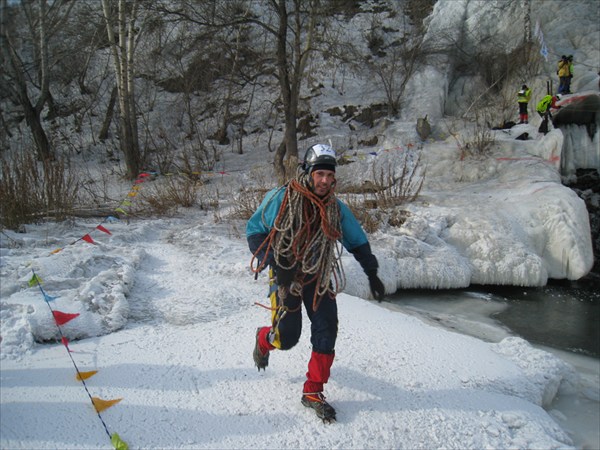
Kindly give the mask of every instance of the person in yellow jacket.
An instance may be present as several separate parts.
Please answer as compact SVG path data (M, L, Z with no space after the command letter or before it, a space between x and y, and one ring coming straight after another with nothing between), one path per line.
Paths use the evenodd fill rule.
M517 95L518 99L520 124L528 124L528 104L531 98L532 90L525 84L523 84L521 90L518 91Z
M557 109L561 108L555 103L561 99L559 95L554 96L549 94L544 96L541 101L537 105L536 110L542 119L543 119L538 130L538 132L545 134L549 131L549 119L552 119L551 110L552 108Z
M571 82L574 74L573 59L573 55L570 55L567 57L569 74L566 81L565 92L563 93L567 94L571 94Z
M558 90L558 94L566 94L568 91L568 87L570 71L570 64L566 55L562 55L561 59L558 63L558 67L557 74L560 80Z

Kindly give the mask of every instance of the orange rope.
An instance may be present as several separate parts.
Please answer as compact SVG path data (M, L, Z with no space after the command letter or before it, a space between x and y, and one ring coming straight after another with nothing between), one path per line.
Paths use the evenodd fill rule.
M289 202L290 191L294 190L304 197L303 219L301 228L294 235L290 247L296 260L301 260L312 242L314 233L312 226L316 222L309 214L311 205L317 207L320 220L319 225L327 239L337 241L341 236L341 232L330 223L327 216L327 207L331 201L337 201L333 195L333 188L326 197L321 198L300 183L296 179L292 179L289 183L272 228L267 236L253 255L250 264L251 269L254 273L258 273L264 269L276 235ZM316 281L316 287L313 299L313 310L317 310L322 297L318 295L319 288L321 284L323 273L317 273L308 280L303 280L302 287ZM265 257L255 269L254 261L264 248ZM334 277L337 287L338 283L337 276L334 272ZM271 308L258 304L263 307L272 310Z

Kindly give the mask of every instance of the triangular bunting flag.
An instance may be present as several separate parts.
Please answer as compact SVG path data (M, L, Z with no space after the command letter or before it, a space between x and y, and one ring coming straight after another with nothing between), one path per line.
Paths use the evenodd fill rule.
M125 215L127 215L127 214L123 209L119 207L120 208L116 208L115 211L121 213Z
M33 287L37 285L41 285L42 284L42 280L34 273L30 280L29 279L28 285L31 287Z
M92 397L92 400L95 408L98 413L99 413L111 407L122 400L122 398L111 400L103 400L97 397Z
M95 243L92 238L89 234L87 234L81 238L83 240L91 244L94 244L95 246Z
M122 202L121 205L122 206L131 206L132 204L132 203L126 200Z
M58 253L64 249L61 248L59 248L54 250L50 253L52 254L54 254Z
M120 436L116 433L113 433L111 437L111 443L115 449L116 450L128 450L129 448L127 443L121 440Z
M57 311L53 310L52 313L54 317L56 322L58 326L62 325L79 316L79 313L66 313L59 311Z
M137 192L132 192L134 191L128 193L129 198L130 197L135 197L137 194Z
M45 301L49 302L54 300L58 297L48 295L47 293L43 292L43 293L45 300Z
M79 372L78 372L76 376L76 380L79 381L85 380L92 377L94 375L99 371L96 370L91 371Z
M66 337L63 336L61 339L61 343L68 349L69 341Z
M110 235L113 234L110 231L101 225L98 225L96 228L101 231Z

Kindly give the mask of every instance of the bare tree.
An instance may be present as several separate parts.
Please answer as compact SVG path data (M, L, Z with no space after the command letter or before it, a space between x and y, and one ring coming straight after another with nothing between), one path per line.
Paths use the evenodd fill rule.
M138 9L138 4L136 0L130 3L125 0L118 0L118 13L116 17L110 0L102 0L102 6L105 19L108 37L112 52L118 94L119 110L119 129L120 147L125 157L128 178L134 178L138 176L141 166L141 156L138 137L138 130L135 97L134 78L134 62L136 38L139 31L136 24Z
M16 29L14 20L18 11L15 5L8 6L7 0L2 0L0 6L2 13L0 31L0 44L2 55L2 95L8 97L22 108L26 122L31 132L39 161L53 159L54 155L41 121L41 114L45 106L49 106L52 116L53 103L50 91L50 65L49 46L52 39L69 15L74 2L59 0L48 4L47 0L31 0L19 2L19 7L27 25L22 31ZM23 55L30 44L33 56L27 60Z
M160 5L161 11L215 31L227 29L237 31L240 24L252 26L269 37L269 56L275 60L276 69L273 73L277 80L284 119L284 136L275 153L274 166L276 174L281 181L286 180L291 174L298 156L297 135L297 121L300 92L310 54L314 50L313 43L315 36L316 24L320 9L320 0L269 0L260 4L265 7L260 14L253 10L254 2L232 1L220 3L211 1L183 2L176 8L167 3ZM243 67L233 58L233 66ZM226 122L229 113L226 109L223 122ZM241 50L231 52L236 56ZM246 48L250 47L252 43L246 43ZM221 129L226 124L222 122Z
M285 131L283 140L275 153L274 164L275 172L282 183L293 174L292 169L297 161L297 121L300 90L312 47L319 4L318 0L308 2L309 8L306 14L302 9L303 0L293 0L294 11L292 15L288 14L286 0L279 0L277 4L277 11L279 22L275 33L277 46L277 58L278 78L284 110ZM288 158L288 164L284 166L284 157ZM291 35L291 43L287 38Z

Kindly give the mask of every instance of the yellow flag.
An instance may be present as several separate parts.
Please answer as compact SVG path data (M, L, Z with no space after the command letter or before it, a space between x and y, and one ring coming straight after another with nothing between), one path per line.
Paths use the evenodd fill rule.
M125 215L127 215L127 213L121 208L116 208L115 211L121 213Z
M111 435L111 443L116 450L128 450L128 444L122 440L121 439L119 435L116 432Z
M78 372L78 374L76 376L76 380L79 381L85 380L91 377L97 373L99 371L95 370L94 371Z
M63 250L61 249L63 248L59 248L57 249L52 251L51 254L55 254Z
M92 400L95 408L98 413L99 413L109 408L123 399L121 398L110 400L103 400L97 397L92 397Z

